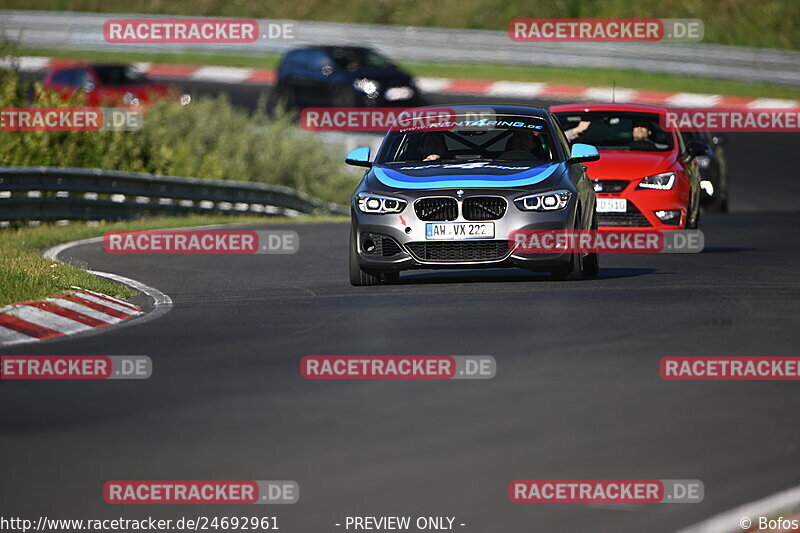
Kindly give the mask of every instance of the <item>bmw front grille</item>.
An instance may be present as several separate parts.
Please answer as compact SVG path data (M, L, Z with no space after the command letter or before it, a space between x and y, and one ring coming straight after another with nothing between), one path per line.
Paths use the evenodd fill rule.
M507 208L507 202L504 198L495 196L477 196L464 199L461 205L461 214L465 220L474 221L480 221L497 220L503 217ZM457 220L459 213L459 203L456 199L447 197L425 197L417 200L414 205L417 216L421 221L448 221Z

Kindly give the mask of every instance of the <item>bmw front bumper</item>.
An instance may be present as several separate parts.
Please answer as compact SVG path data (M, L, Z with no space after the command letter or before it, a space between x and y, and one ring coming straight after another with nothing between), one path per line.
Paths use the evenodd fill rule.
M575 230L575 215L576 199L574 194L564 209L556 211L523 211L516 207L513 200L532 192L528 190L491 189L469 190L460 195L454 190L438 190L432 191L406 191L384 194L407 202L402 212L390 214L365 214L359 210L354 199L351 207L352 217L352 237L356 245L359 264L364 270L381 271L396 271L421 268L428 269L452 268L517 267L535 270L547 270L571 261L571 253L543 254L521 253L509 239L516 230ZM455 240L435 240L426 237L426 225L443 223L494 224L494 238L470 238ZM465 218L464 203L468 198L502 197L507 203L502 217L489 220L477 220L473 217ZM433 221L428 217L421 217L416 202L422 198L454 198L458 204L457 217Z

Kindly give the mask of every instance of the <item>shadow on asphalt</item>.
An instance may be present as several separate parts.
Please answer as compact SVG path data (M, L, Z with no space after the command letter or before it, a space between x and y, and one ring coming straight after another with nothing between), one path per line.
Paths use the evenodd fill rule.
M701 253L730 253L747 252L756 251L756 249L747 247L705 247Z
M408 274L402 274L397 285L410 284L464 283L517 282L536 282L565 283L552 280L548 273L539 273L518 269L490 269L488 270L456 271L442 271ZM599 275L595 278L588 278L581 281L590 282L594 279L607 279L632 278L655 273L657 269L647 268L601 268Z
M631 278L658 273L659 274L665 274L665 271L658 272L658 270L653 268L601 268L599 274L595 279L614 279Z

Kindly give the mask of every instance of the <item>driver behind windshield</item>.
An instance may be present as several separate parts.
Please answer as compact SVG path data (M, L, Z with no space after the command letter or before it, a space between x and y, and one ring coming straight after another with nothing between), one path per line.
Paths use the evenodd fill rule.
M428 132L424 134L422 144L419 150L423 161L433 161L441 159L445 156L446 150L446 144L443 134L436 132Z
M530 132L522 131L515 131L512 135L507 144L507 150L518 150L528 152L532 152L535 144L533 136Z
M656 150L656 145L652 138L653 129L652 125L649 121L642 119L638 119L633 122L632 133L632 140L628 147L632 150Z
M506 146L506 151L500 158L509 158L516 159L516 156L532 157L536 159L546 159L542 153L542 148L537 137L533 132L525 131L515 131L508 140Z

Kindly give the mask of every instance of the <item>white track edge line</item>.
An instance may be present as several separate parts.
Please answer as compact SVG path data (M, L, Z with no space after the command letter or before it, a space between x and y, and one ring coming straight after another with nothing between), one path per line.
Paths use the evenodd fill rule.
M134 279L111 273L91 270L86 270L91 274L109 279L129 286L149 296L154 301L154 309L138 318L134 317L131 319L138 323L155 318L164 314L172 308L173 302L170 296L153 287L147 285Z
M173 302L170 296L155 288L134 279L111 273L92 270L87 270L88 273L124 284L147 295L153 302L154 306L152 310L143 314L126 319L108 326L98 327L79 333L61 336L43 340L32 338L31 342L42 342L88 336L130 325L140 324L159 317L169 312L173 306ZM41 253L44 258L54 261L63 262L57 257L63 252L73 247L102 242L104 237L96 237L63 243L46 249ZM0 348L10 345L8 344L0 344Z
M102 333L109 330L143 323L160 317L169 312L173 307L173 302L170 296L155 288L133 279L116 274L91 270L86 270L91 274L113 280L131 287L149 296L154 301L154 308L149 312L123 320L118 323L103 327L98 327L91 330L73 335L68 335L44 340L34 339L38 342L45 342L78 336L84 337L89 335ZM78 246L103 242L104 236L99 236L60 244L44 250L41 255L47 259L61 262L58 256L67 249ZM164 230L188 230L222 228L236 226L236 224L210 224L198 226L167 228L160 228ZM4 345L0 344L0 349Z
M736 531L742 531L740 520L746 517L752 520L756 517L763 516L769 516L773 513L800 507L800 486L797 486L724 512L700 523L681 530L677 533L732 533Z
M133 279L116 274L90 270L86 270L91 274L113 280L131 287L149 296L154 301L154 308L149 312L135 316L107 326L95 328L86 332L44 340L34 339L38 342L44 342L78 336L86 336L130 325L140 324L159 317L169 312L173 306L173 302L170 296L155 288ZM57 256L66 250L78 246L103 242L104 236L99 236L60 244L46 249L42 253L43 257L50 260L62 262ZM198 226L169 228L161 228L165 230L188 230L222 228L232 226L227 224L210 224Z

